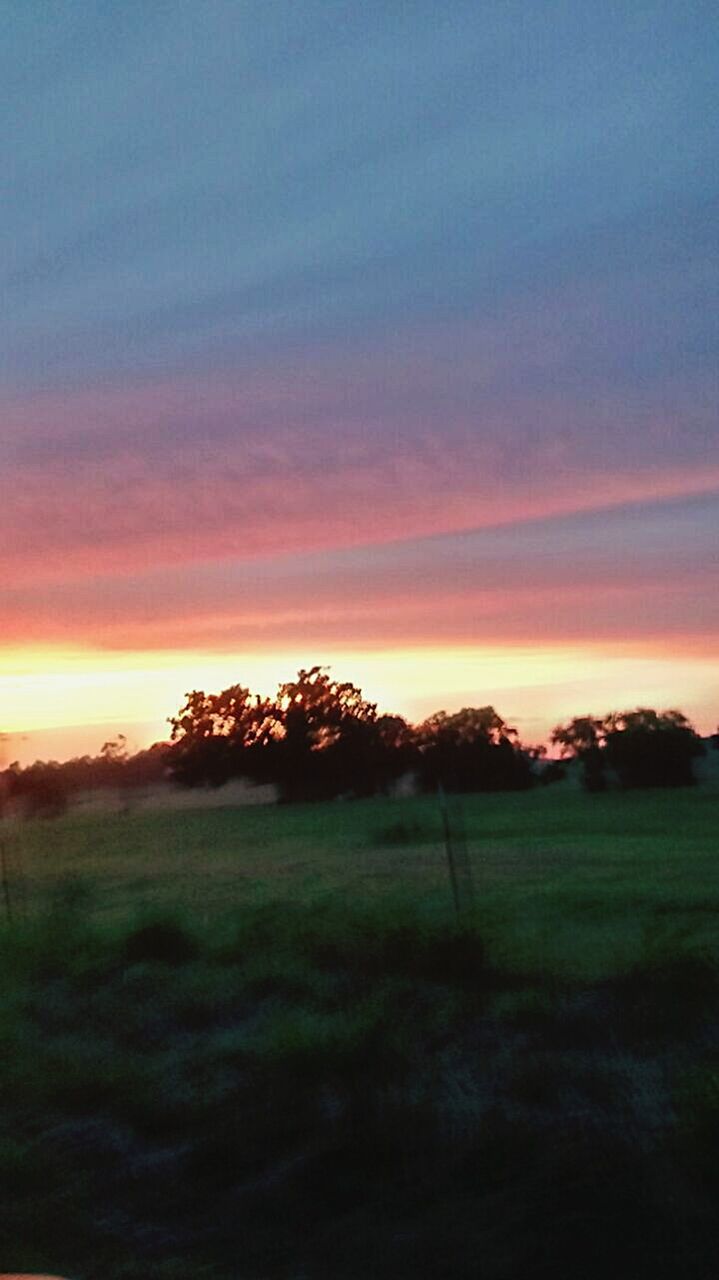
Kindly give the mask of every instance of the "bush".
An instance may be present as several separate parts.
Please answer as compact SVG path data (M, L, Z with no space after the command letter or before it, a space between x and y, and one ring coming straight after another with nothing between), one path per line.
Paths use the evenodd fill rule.
M157 920L143 925L132 931L126 939L123 949L123 960L128 965L147 963L158 963L174 966L185 964L197 957L198 947L194 939L176 922L165 920Z

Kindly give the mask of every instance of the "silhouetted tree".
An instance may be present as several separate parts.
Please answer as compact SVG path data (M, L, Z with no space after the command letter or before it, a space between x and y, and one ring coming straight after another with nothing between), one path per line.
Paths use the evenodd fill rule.
M561 755L574 757L581 763L583 783L586 789L593 792L601 791L606 788L605 761L603 752L604 738L604 722L600 719L590 716L574 717L567 725L555 727L551 735L551 743L560 747Z
M673 709L659 714L653 709L639 708L635 710L609 714L605 722L605 752L608 766L614 771L622 788L691 786L695 781L693 761L704 753L703 743L684 714Z
M530 762L534 779L543 787L563 780L566 776L566 768L561 761L547 758L547 747L543 744L523 748L524 753Z
M15 761L5 773L6 795L8 801L18 806L25 818L43 818L47 819L59 817L66 811L68 802L67 795L68 789L62 774L62 766L56 762L38 762L23 770Z
M186 703L172 720L172 745L168 756L172 776L185 785L220 785L235 776L277 782L283 800L320 799L343 794L367 795L386 786L389 779L406 768L408 726L396 717L377 717L375 704L368 702L354 683L335 681L325 667L317 666L300 670L294 680L281 684L274 700L263 699L238 684L215 696L198 690L186 695Z
M219 786L234 777L245 776L260 777L270 764L263 752L274 739L276 728L275 708L270 701L252 693L242 685L234 685L215 695L196 690L186 694L186 702L177 715L169 720L171 727L171 745L167 757L171 776L185 785L206 785Z
M274 710L279 746L276 753L281 797L286 800L326 798L342 794L369 794L373 786L370 776L375 764L373 757L377 741L377 722L376 705L365 700L360 689L352 683L334 681L325 667L315 666L299 671L296 679L280 686Z
M449 791L519 790L530 786L532 782L531 761L522 748L515 728L509 726L492 707L466 708L450 716L444 711L436 712L417 728L416 735L420 756L420 780L424 789L433 789L439 782Z
M376 769L378 780L376 790L386 791L389 786L405 775L417 771L420 761L420 754L416 731L403 717L396 715L381 715L375 723L375 737Z
M693 760L704 753L703 743L684 714L674 709L660 713L651 708L638 708L632 711L610 713L602 719L587 717L576 718L564 726L559 726L552 732L552 742L560 746L562 753L574 755L582 764L584 785L589 790L600 790L606 786L607 770L611 771L622 788L688 786L694 782Z
M564 780L568 774L566 768L559 760L551 760L543 763L542 767L537 774L537 780L541 786L551 785Z
M116 741L103 744L99 755L76 757L62 763L38 761L24 769L16 761L0 775L0 797L4 796L6 803L30 816L58 816L72 798L82 792L107 788L120 789L129 793L132 789L159 783L167 777L167 743L158 743L143 751L129 756L123 734Z
M8 739L8 735L0 732L0 818L3 817L9 796L9 786L5 771L3 767L5 763L5 745Z

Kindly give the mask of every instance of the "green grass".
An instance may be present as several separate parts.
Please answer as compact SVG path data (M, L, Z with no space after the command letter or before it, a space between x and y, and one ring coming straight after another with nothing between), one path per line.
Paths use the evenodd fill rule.
M475 1278L632 1275L699 1280L713 1273L719 1244L719 891L715 829L719 795L709 787L680 793L586 796L567 787L514 796L465 797L449 803L456 823L462 811L475 886L475 907L455 920L436 804L428 799L254 809L75 816L5 832L14 919L0 930L0 1258L7 1269L49 1271L78 1278L260 1280Z
M242 903L313 902L336 898L352 904L402 896L410 904L430 904L438 912L451 909L440 817L432 797L299 806L73 816L58 821L27 823L7 836L13 895L18 910L42 911L63 882L76 882L86 897L86 909L108 921L122 922L147 910L189 914L204 929L222 930L224 917ZM621 968L638 956L647 929L687 926L704 947L719 947L719 877L717 873L718 789L706 786L684 791L587 796L564 785L528 793L467 797L449 801L456 814L461 808L477 901L481 906L484 933L501 949L504 964L595 976Z

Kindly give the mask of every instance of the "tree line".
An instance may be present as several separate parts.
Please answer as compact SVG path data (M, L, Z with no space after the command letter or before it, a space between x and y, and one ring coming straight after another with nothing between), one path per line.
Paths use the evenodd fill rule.
M116 740L105 742L97 756L84 755L61 763L54 761L38 761L24 768L14 761L0 776L0 817L4 807L21 810L26 816L52 817L59 816L66 810L69 800L80 793L102 789L113 789L127 794L128 798L140 788L166 782L168 743L158 743L145 750L132 754L128 750L124 735L119 734Z
M331 798L340 795L366 796L387 791L401 777L411 772L422 789L433 789L440 783L450 790L518 790L532 785L532 754L520 746L516 729L509 726L492 707L468 708L450 715L441 710L416 727L399 715L378 714L377 705L366 700L357 685L333 680L326 668L316 666L299 672L294 680L280 685L275 699L261 698L240 684L215 695L192 691L178 714L170 720L172 731L168 760L173 778L186 785L219 785L236 776L276 784L284 800Z
M683 713L642 708L595 717L577 717L555 728L550 739L562 759L550 759L544 747L527 746L492 706L464 708L452 714L440 710L414 726L399 715L381 714L354 683L335 681L326 667L300 669L295 679L280 685L275 698L265 698L238 684L212 695L200 690L189 692L177 714L169 719L171 740L131 756L123 738L105 744L97 757L84 757L61 764L39 762L23 770L15 763L1 776L0 801L23 800L29 812L59 812L71 793L100 787L135 788L168 779L184 787L218 787L234 779L274 784L282 801L319 800L345 796L359 797L388 793L407 775L421 791L518 791L563 778L568 760L576 761L585 788L597 792L611 785L623 788L684 786L694 782L694 761L706 750L702 740Z
M441 709L416 726L397 715L378 715L376 704L366 701L357 685L334 681L326 668L317 666L299 672L295 680L281 685L275 699L264 699L237 684L216 695L191 692L176 717L171 718L172 738L168 759L173 778L186 785L219 785L236 776L277 784L283 799L322 799L344 794L359 796L387 792L400 777L412 774L420 790L475 791L520 790L561 779L565 771L560 760L547 759L546 748L523 745L516 731L490 706L465 708L450 714ZM705 752L705 745L683 712L642 708L608 714L602 718L576 717L552 730L551 741L563 759L577 760L586 789L596 791L613 784L623 788L684 786L694 782L694 761Z

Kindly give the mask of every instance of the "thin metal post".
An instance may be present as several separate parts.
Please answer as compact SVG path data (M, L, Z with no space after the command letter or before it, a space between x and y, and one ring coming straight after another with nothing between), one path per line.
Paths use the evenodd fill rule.
M442 785L438 782L437 789L440 812L442 821L449 875L456 914L459 918L460 910L459 893L451 834L451 830L445 792Z
M5 840L0 840L0 873L2 881L2 888L8 922L12 922L12 911L8 870L7 853L7 849Z

